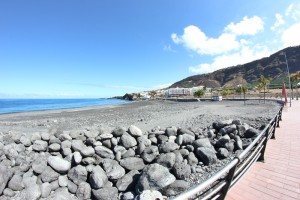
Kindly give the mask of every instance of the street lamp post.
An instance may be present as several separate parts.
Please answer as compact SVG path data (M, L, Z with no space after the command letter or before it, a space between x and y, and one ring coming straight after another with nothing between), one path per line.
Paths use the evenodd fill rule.
M288 76L289 83L290 93L291 91L291 83L289 69L288 62L286 56L286 52L284 52L285 60L287 68ZM291 106L291 93L290 95L290 108Z

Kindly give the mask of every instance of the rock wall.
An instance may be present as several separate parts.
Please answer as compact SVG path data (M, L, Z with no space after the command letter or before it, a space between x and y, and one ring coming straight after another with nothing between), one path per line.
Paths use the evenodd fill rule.
M176 195L188 189L191 185L190 176L204 169L208 171L215 165L220 163L224 159L239 153L252 142L252 141L260 132L237 119L236 120L216 121L209 127L199 132L193 132L189 130L176 127L161 128L156 127L149 131L144 132L132 124L127 130L119 126L110 132L105 132L101 129L88 129L65 131L37 132L30 135L20 132L1 133L0 138L0 199L26 199L30 200L37 199L95 199L99 200L118 199L128 200L133 199L160 199Z

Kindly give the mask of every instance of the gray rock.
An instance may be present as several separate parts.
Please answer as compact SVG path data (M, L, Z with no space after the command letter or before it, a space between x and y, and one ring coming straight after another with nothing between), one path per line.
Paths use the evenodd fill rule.
M234 150L234 142L231 141L231 142L225 144L225 148L230 152L233 152Z
M139 143L136 150L136 154L140 155L141 154L142 154L146 147L144 143Z
M121 154L122 156L125 152L126 154L126 150L127 151L125 147L121 146L115 146L114 148L114 152L117 153L117 152L121 152Z
M223 137L222 135L216 143L216 146L219 147L225 147L225 144L229 142L230 142L230 138L229 135L223 135Z
M68 184L68 180L67 176L60 176L59 175L58 182L61 187L67 187Z
M101 133L103 134L99 135L99 139L102 140L108 140L109 138L109 140L113 138L113 134L109 133Z
M47 160L49 165L56 171L60 173L65 173L70 169L71 165L71 163L66 160L63 159L63 158L56 156L49 156Z
M61 148L71 148L72 146L72 145L71 141L67 140L66 140L62 142L61 143Z
M217 158L215 152L215 151L210 148L206 147L200 147L196 149L196 155L205 165L209 165L213 164L217 162Z
M31 145L31 141L28 137L24 136L21 136L20 141L24 146L29 147Z
M129 148L137 145L137 142L135 138L127 133L124 133L121 137L121 139L120 139L123 146L127 149Z
M54 191L58 189L59 187L59 185L58 180L54 180L56 181L53 181L49 184L51 184L52 191Z
M97 189L101 188L107 183L108 179L106 174L104 170L98 165L96 166L95 166L91 173L89 177L89 181L91 185L91 186L93 189Z
M187 129L181 128L180 127L177 131L177 134L181 135L188 134L194 136L196 135L191 131Z
M183 139L182 137L182 145L186 145L191 144L195 141L195 136L194 135L186 134L187 133L183 134L182 135Z
M96 200L117 200L118 198L118 192L117 188L113 187L106 187L96 190L92 190L92 192Z
M72 181L68 180L68 185L67 185L69 192L72 192L70 193L75 194L77 190L78 186L74 183Z
M85 165L96 164L96 159L92 157L87 157L83 159L82 158L82 163Z
M86 147L82 140L72 140L71 145L71 146L74 152L75 151L79 151L80 152Z
M227 158L229 155L229 153L227 149L225 148L219 148L217 151L218 156L221 158Z
M71 141L72 139L72 137L68 134L70 133L62 133L64 134L60 134L58 137L58 138L60 141L64 141L68 140Z
M23 183L25 188L31 187L32 185L37 184L37 177L33 175L32 177L23 177Z
M28 200L36 200L40 198L41 194L41 190L39 186L40 185L34 184L33 183L30 187L26 188L25 193L26 191L25 199Z
M101 140L103 146L104 146L110 149L112 148L111 141L110 139L104 139L106 140Z
M82 182L85 182L87 179L87 171L85 167L80 165L77 165L77 166L70 169L68 173L68 175L69 179L73 181L74 183L78 185Z
M244 135L246 131L249 127L246 125L237 125L238 134L240 137L244 137Z
M41 197L43 198L47 198L50 194L52 190L52 187L50 183L46 182L47 183L43 183L40 187L41 191Z
M171 136L177 136L177 128L173 126L172 127L166 128L165 133L166 135L170 137Z
M169 142L165 142L167 143L160 144L159 147L159 152L162 153L168 153L173 151L179 149L179 145L175 143Z
M125 158L120 161L120 165L126 169L129 170L140 170L144 169L145 165L143 161L143 159L135 157L128 157L130 158Z
M55 171L49 166L47 166L41 174L41 178L43 182L51 182L57 180L59 176L59 175L60 174Z
M235 150L243 150L243 143L240 137L239 136L235 136L235 141L234 146L235 144Z
M167 196L175 196L180 194L189 189L189 187L190 187L188 182L183 180L175 180L173 183L167 186L161 190L162 194L166 195Z
M237 130L237 128L235 124L230 124L232 125L226 126L220 130L221 134L224 135L232 133L236 130Z
M144 135L143 134L143 132L137 127L133 125L131 125L128 130L128 131L132 136L137 137Z
M1 164L0 165L0 195L1 195L4 189L11 178L12 178L13 174L12 170L9 169L5 166Z
M145 190L140 194L138 195L136 199L139 200L162 200L164 199L162 195L159 191L153 190Z
M103 164L103 169L104 169L109 180L117 180L123 176L125 175L125 169L119 165L117 161L110 159L103 159L102 166Z
M15 174L11 179L8 184L8 188L9 188L15 191L20 191L24 188L23 181L22 183L23 179L22 176L19 174Z
M153 161L159 154L158 147L156 146L151 145L153 146L146 147L142 153L141 156L146 163L149 163Z
M190 152L187 159L188 159L188 164L192 166L193 166L198 164L198 160L193 152Z
M228 125L229 125L229 124L223 121L215 121L214 123L213 121L213 125L212 123L213 128L217 130L218 131L222 128Z
M72 150L69 148L62 148L62 152L61 150L63 156L67 156L71 154L72 154Z
M99 130L93 129L89 131L85 131L84 134L87 138L96 138L99 134L100 133Z
M56 144L61 144L61 142L58 138L53 135L50 136L49 144L53 144L58 143Z
M103 158L115 159L113 158L115 157L113 152L114 151L112 151L109 149L103 146L96 146L94 149L96 154L102 157Z
M48 199L51 200L73 200L78 198L75 198L72 196L71 195L68 191L69 190L65 187L61 187L63 188L59 188L52 193Z
M11 197L15 196L16 192L15 194L15 191L14 191L9 188L5 188L3 191L3 195L10 197Z
M49 141L50 139L50 134L47 132L42 132L41 135L41 139L45 141Z
M31 138L30 138L32 143L33 143L37 140L41 140L41 136L39 132L34 132L36 133L31 134Z
M136 170L132 170L119 179L118 180L116 184L116 188L117 187L119 191L124 192L129 190L133 190L138 180L140 173Z
M169 139L168 136L164 135L158 135L157 138L159 144L162 144L168 142Z
M174 166L176 160L176 156L175 153L167 153L165 154L161 154L157 157L156 162L157 163L161 165L170 169Z
M159 190L174 182L176 180L175 176L171 174L167 168L163 166L156 163L155 164L151 164L146 167L145 168L142 173L136 186L136 190L139 194L140 193L145 190Z
M118 137L122 136L126 131L126 129L122 127L116 127L112 132L113 136Z
M125 193L121 196L121 199L123 200L134 200L135 195L134 194L134 193L130 191Z
M234 119L232 122L232 124L239 125L243 124L242 123L240 119Z
M250 138L246 138L242 139L242 141L243 149L247 148L252 142L252 139Z
M204 147L213 148L213 147L208 138L200 138L202 139L198 139L194 141L192 145L193 145L195 149L199 148L200 147Z
M73 159L76 164L78 164L82 161L82 157L80 153L77 151L76 150L73 154Z
M122 158L127 158L136 156L135 155L135 151L131 148L129 149L123 154L122 153Z
M94 155L95 153L95 152L94 148L89 146L90 147L86 147L81 150L81 152L80 152L83 157L90 157Z
M244 134L245 139L246 138L250 138L255 137L259 135L259 131L258 130L253 128L249 128L249 130L248 128Z
M32 148L33 150L38 151L46 151L48 146L48 143L45 141L41 140L38 140L34 141Z
M86 182L81 182L78 186L78 188L76 192L76 196L80 199L85 200L90 199L91 195L91 186Z
M190 165L189 165L184 162L178 162L174 164L173 169L173 173L177 179L181 179L182 180L188 178L191 174L191 169Z
M111 137L111 143L113 146L117 146L118 142L117 138L113 137L112 139Z
M48 146L48 150L51 151L55 152L59 151L61 146L59 145L61 144L54 143Z

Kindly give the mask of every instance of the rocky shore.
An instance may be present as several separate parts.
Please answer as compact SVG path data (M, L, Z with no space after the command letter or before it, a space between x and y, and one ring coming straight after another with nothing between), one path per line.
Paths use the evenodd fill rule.
M152 101L97 108L90 108L0 115L0 199L131 199L161 199L176 195L187 189L193 184L203 181L229 162L233 156L240 153L259 133L259 129L272 118L280 106L274 102L264 104L254 101L249 101L245 107L242 102L195 102L185 103Z

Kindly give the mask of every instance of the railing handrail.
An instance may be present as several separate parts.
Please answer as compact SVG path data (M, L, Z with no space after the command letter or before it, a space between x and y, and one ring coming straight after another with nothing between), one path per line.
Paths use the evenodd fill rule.
M267 125L254 140L242 153L235 157L232 161L219 171L211 177L205 181L199 184L192 187L188 190L184 192L173 198L173 200L183 200L188 199L198 194L198 195L207 192L206 188L210 186L218 180L226 175L229 171L238 166L245 158L245 157L260 140L264 137L266 137L265 140L265 146L268 139L269 132L270 128L274 125L274 129L276 129L276 124L277 126L278 121L281 117L283 105L283 102L279 100L268 100L271 101L276 101L282 104L280 108L277 112L275 116L271 119ZM244 166L245 169L248 168L248 170L255 161L252 160L258 157L255 154L252 159L249 162L249 166L248 164ZM230 183L234 177L232 177L228 180L230 180L229 185L223 196L224 199L226 197L225 196L227 192L237 181L235 180L233 185L230 184ZM223 181L224 183L224 178L219 182ZM266 147L261 144L261 147ZM257 154L262 152L259 151ZM244 171L243 169L239 171ZM234 176L234 173L231 175Z

